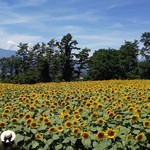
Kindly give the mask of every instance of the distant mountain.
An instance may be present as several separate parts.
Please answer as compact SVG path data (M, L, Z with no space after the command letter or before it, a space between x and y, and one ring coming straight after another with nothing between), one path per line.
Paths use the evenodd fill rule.
M16 51L11 50L7 50L0 48L0 58L5 57L12 57L10 56L15 55Z

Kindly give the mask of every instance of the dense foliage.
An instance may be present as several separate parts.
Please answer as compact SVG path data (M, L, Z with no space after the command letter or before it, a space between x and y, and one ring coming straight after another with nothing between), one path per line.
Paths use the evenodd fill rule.
M78 82L42 83L30 85L24 84L0 84L1 89L0 92L0 131L11 130L16 133L15 145L20 147L21 150L77 150L81 149L88 150L123 150L127 149L142 150L150 149L150 80L111 80L107 81L86 81Z
M17 50L16 55L8 58L0 58L0 78L1 82L22 83L37 83L41 82L62 81L84 80L96 80L119 79L150 79L150 66L149 68L150 60L150 32L146 32L142 34L140 41L143 45L143 46L140 50L138 45L139 43L136 39L134 42L126 41L118 50L109 48L96 50L90 57L89 55L90 49L87 48L81 49L77 47L78 42L73 39L72 35L68 33L68 34L63 37L60 42L53 39L46 43L39 43L35 44L32 48L28 46L28 43L20 43L18 51ZM143 61L139 61L139 57L143 59Z

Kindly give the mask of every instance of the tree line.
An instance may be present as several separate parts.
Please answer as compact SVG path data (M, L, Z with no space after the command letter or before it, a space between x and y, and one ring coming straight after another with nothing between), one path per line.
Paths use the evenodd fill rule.
M78 42L74 39L70 33L62 37L61 41L57 41L53 39L46 43L39 43L35 44L32 48L26 43L19 43L18 47L18 51L16 51L16 55L6 58L0 58L0 81L2 82L17 83L26 84L26 83L30 84L42 82L51 82L83 80L99 80L122 79L150 79L150 32L146 32L142 34L142 35L140 40L129 41L125 41L123 45L121 45L119 49L112 49L112 48L96 50L91 57L89 54L91 50L87 48L82 49L77 46ZM143 47L139 49L139 43L142 43ZM139 62L139 55L144 60Z

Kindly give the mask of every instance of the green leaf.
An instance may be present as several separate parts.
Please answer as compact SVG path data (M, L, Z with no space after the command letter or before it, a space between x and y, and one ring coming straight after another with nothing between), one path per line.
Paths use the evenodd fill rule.
M17 134L15 140L16 145L18 142L24 141L24 136L23 136L19 134Z
M57 150L58 150L62 149L63 145L61 144L58 145L54 148Z
M70 142L70 137L68 137L64 139L62 143L66 143Z
M44 139L43 141L46 145L50 145L53 141L53 139L47 139L49 140Z
M44 150L48 150L49 148L49 144L46 144L43 149Z
M150 133L150 129L146 129L144 130L148 133Z
M35 129L31 129L31 132L34 134L38 133L37 132L37 130Z
M98 144L95 140L93 143L93 147L97 147Z
M27 136L25 136L25 141L27 141L31 139L31 137Z
M32 147L33 149L38 147L39 145L40 144L36 141L32 141Z
M140 130L134 130L133 133L135 134L139 134L140 132Z
M70 139L71 143L75 144L77 140L77 138L76 138L72 136L71 138L70 136Z
M38 129L38 131L46 130L47 127L46 126L42 124Z
M60 137L56 134L54 134L52 138L54 140L60 139L58 138Z
M86 140L82 140L83 145L87 148L91 147L91 139L84 139Z
M74 150L72 146L67 146L66 150Z
M141 126L139 125L132 125L132 127L139 129L141 129Z
M30 128L29 128L25 126L24 129L24 131L29 133L30 132Z
M111 144L111 140L109 139L105 139L101 141L98 146L99 147L103 150L110 146Z
M121 127L120 132L122 134L128 134L130 130L129 129L125 127Z

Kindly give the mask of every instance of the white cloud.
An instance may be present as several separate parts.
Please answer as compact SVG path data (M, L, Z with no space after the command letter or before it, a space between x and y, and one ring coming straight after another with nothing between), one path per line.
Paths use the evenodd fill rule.
M2 37L4 38L1 38L0 43L0 48L15 50L19 49L18 48L17 46L20 42L25 43L29 43L31 46L31 43L35 44L36 43L45 40L40 36L38 36L26 34L10 34L6 32L4 32L6 31L0 28L0 37Z

